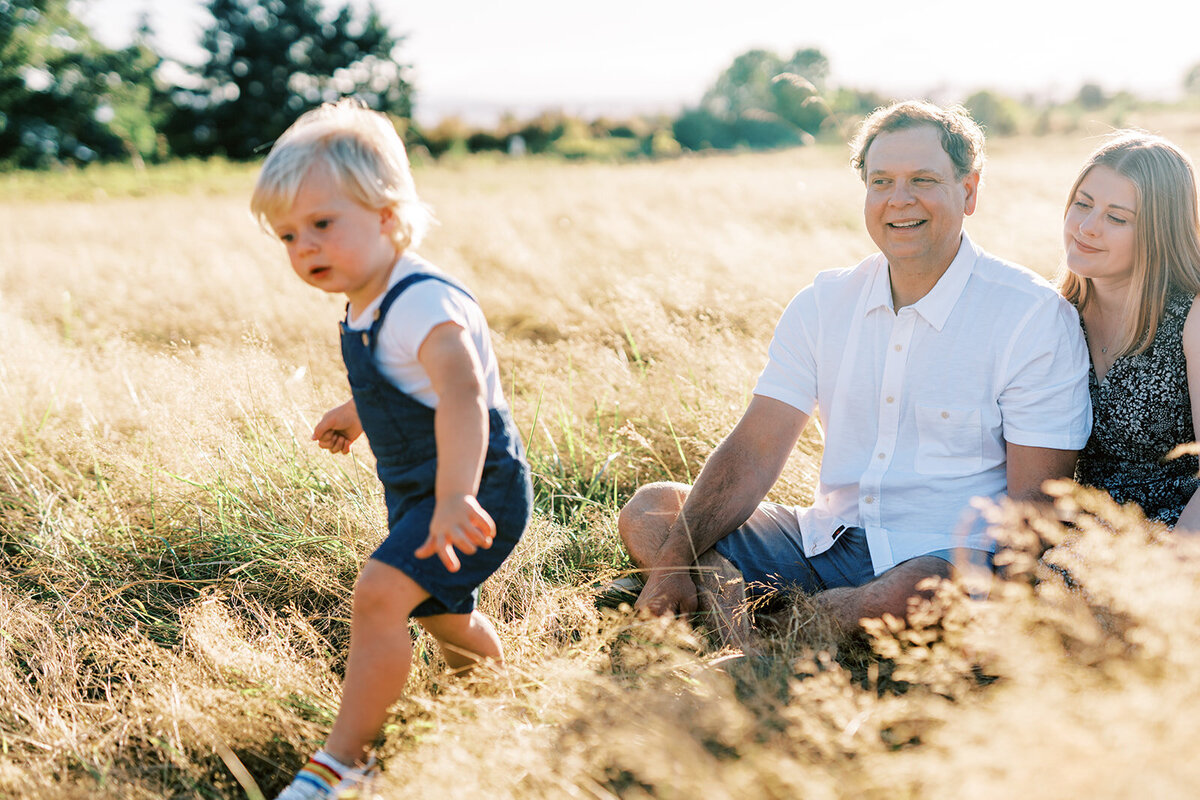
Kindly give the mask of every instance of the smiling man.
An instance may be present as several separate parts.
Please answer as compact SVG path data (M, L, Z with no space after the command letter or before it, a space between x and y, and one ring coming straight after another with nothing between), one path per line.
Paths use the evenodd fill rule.
M963 231L964 218L976 210L983 159L983 133L964 110L908 101L877 110L862 123L851 160L865 182L865 225L880 251L852 268L823 272L791 301L779 322L752 400L738 424L708 460L693 486L660 482L641 487L620 514L619 531L632 558L647 576L636 607L659 614L692 612L715 601L724 586L727 602L714 603L722 633L735 645L745 645L746 628L736 606L744 591L753 594L796 588L812 595L849 632L864 618L905 613L923 578L950 576L958 564L990 565L994 544L970 504L974 497L1039 499L1046 479L1069 476L1090 429L1087 356L1076 313L1046 281L1026 269L994 258L976 246ZM797 508L763 501L812 415L820 417L826 441L813 506Z

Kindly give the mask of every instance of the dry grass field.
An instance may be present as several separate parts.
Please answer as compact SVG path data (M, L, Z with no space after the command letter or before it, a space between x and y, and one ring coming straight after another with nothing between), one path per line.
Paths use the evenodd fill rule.
M1189 798L1200 782L1200 555L1097 496L1061 486L1063 511L1078 514L1075 528L998 511L1013 571L980 602L949 583L905 626L880 624L863 641L835 648L827 623L803 600L765 632L766 658L732 659L688 626L595 609L592 584L628 569L615 537L615 511L639 482L691 478L746 405L778 313L818 269L853 264L873 249L860 220L861 187L841 146L804 149L618 165L476 160L418 167L417 185L441 220L420 252L472 285L491 321L511 402L534 464L539 511L518 552L483 588L483 608L496 620L511 663L503 673L463 679L447 675L431 642L420 634L413 677L379 744L383 796L522 798ZM0 176L0 415L10 427L0 443L0 798L271 797L327 733L337 706L354 576L381 533L383 505L366 441L348 457L322 453L307 438L318 416L347 395L335 335L342 304L303 285L246 211L253 170L190 168L109 182L88 175ZM979 208L967 228L983 247L1051 276L1059 265L1062 204L1077 167L1104 128L1097 124L1068 135L993 141ZM807 433L773 496L808 501L821 442ZM1128 119L1164 133L1200 158L1200 117Z

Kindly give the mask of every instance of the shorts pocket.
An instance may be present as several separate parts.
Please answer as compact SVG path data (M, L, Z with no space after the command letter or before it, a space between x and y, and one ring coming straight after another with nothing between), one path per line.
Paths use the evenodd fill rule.
M937 406L916 404L915 411L918 443L914 467L918 473L940 475L962 475L978 471L983 462L981 413L979 409L949 406Z

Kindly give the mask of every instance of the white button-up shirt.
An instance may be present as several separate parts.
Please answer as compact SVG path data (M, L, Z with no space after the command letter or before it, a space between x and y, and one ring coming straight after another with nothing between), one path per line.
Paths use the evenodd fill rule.
M796 510L807 556L829 549L838 526L864 527L876 575L909 558L952 547L995 548L970 508L971 498L1001 496L1006 490L1006 443L1064 450L1082 449L1091 428L1087 352L1075 310L1042 278L1023 268L997 259L976 248L964 232L956 258L930 292L913 305L894 310L886 258L878 253L850 269L823 272L791 301L778 324L755 394L779 400L820 419L826 440L813 506Z

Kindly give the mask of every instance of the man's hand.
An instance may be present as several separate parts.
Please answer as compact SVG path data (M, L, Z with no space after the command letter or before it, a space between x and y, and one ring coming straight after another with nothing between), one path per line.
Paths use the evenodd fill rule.
M490 548L495 535L495 523L473 495L455 495L437 501L427 539L414 553L419 558L427 558L436 554L450 572L457 572L461 565L454 548L466 555L471 555L481 548Z
M697 590L691 576L690 569L686 567L666 567L652 570L646 583L635 604L635 610L644 610L656 616L676 614L689 614L697 610Z
M334 453L348 453L351 445L363 432L354 401L353 399L329 411L317 423L311 438L322 448Z

